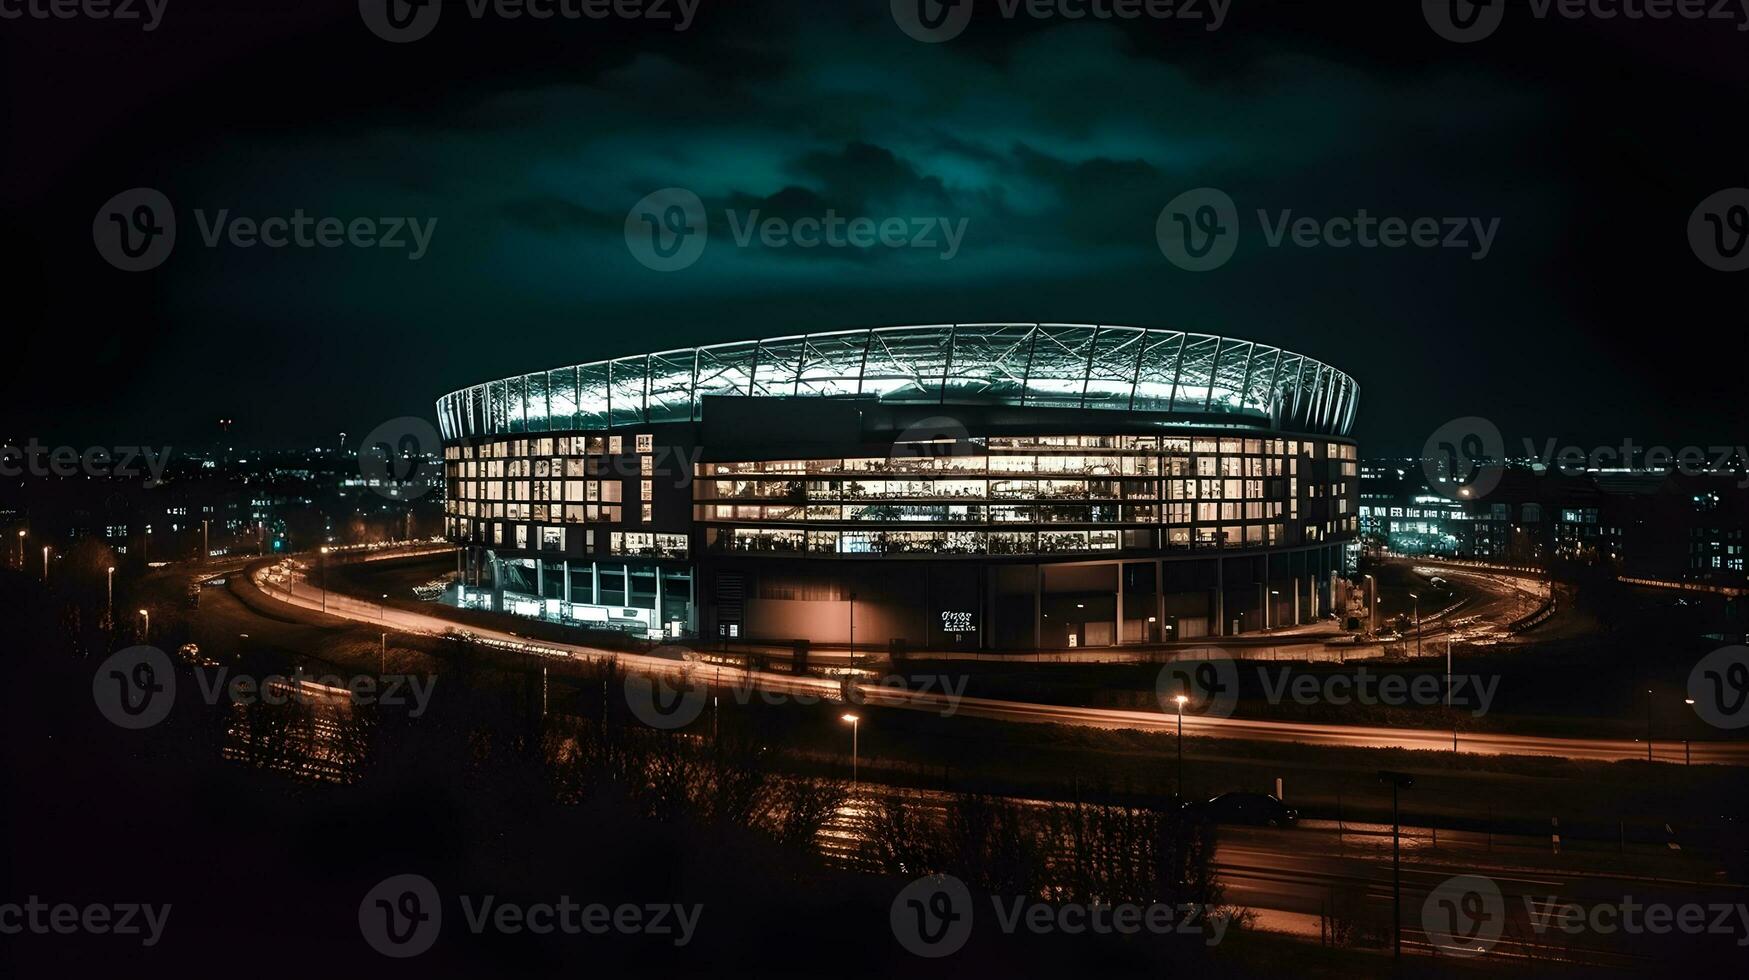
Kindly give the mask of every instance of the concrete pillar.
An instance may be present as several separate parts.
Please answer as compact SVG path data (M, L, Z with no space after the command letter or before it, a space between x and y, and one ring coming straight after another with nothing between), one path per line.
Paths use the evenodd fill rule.
M1217 555L1216 559L1217 571L1217 583L1215 609L1215 629L1212 634L1217 637L1226 635L1226 627L1224 597L1224 556Z
M1156 559L1155 564L1155 614L1156 622L1154 632L1154 639L1165 640L1165 612L1164 563L1163 559Z
M1034 628L1034 650L1042 649L1042 588L1043 566L1035 564L1033 568L1035 575Z
M600 573L599 562L592 560L591 564L592 568L592 586L590 603L594 605L601 605L600 586Z
M1114 647L1123 645L1124 613L1123 577L1122 579L1123 562L1120 560L1113 563L1116 574L1115 607L1116 611L1115 618Z

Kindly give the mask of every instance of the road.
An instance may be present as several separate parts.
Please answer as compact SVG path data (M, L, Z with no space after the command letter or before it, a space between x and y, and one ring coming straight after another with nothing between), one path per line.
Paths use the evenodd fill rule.
M1739 918L1734 909L1749 900L1749 891L1740 886L1663 880L1596 872L1520 867L1490 844L1447 837L1443 849L1428 850L1425 839L1404 841L1401 879L1403 940L1406 955L1421 956L1484 952L1489 960L1531 960L1644 971L1653 961L1702 953L1728 963L1744 954L1738 942L1749 942L1749 917ZM1341 836L1334 825L1308 821L1295 828L1219 827L1213 863L1222 889L1221 903L1252 911L1256 928L1317 941L1336 941L1330 934L1348 926L1355 930L1342 940L1360 946L1387 947L1394 912L1389 826ZM952 798L940 792L863 783L821 831L822 853L832 864L875 873L881 867L864 845L884 803L901 798L925 826L944 828ZM1616 909L1630 902L1642 906L1732 908L1725 930L1699 935L1612 930L1608 913L1596 919L1590 913L1601 908ZM1449 928L1449 911L1428 897L1459 876L1483 876L1498 889L1500 900L1478 907L1477 921L1491 920L1498 928L1463 950L1436 929ZM1569 904L1587 912L1585 927L1568 931L1561 917ZM1013 798L1008 802L1036 811L1067 804ZM1074 843L1059 841L1065 860Z
M862 684L857 691L863 701L875 705L1022 723L1045 723L1151 731L1177 731L1178 717L1161 712L1079 707L951 696L935 692L902 690L892 685ZM1182 720L1185 735L1356 748L1454 751L1451 731L1185 716ZM257 571L257 582L276 599L309 610L394 631L437 635L459 630L453 621L318 589L292 576L273 576L271 567ZM1647 759L1647 744L1635 739L1567 738L1505 734L1464 733L1457 740L1457 751L1470 754L1539 756L1596 761ZM467 631L482 641L513 647L530 655L566 658L619 658L623 665L652 673L678 677L696 676L701 667L666 658L614 652L591 646L532 641L508 631L477 629ZM769 692L835 698L842 696L841 682L831 678L788 675L714 666L715 677ZM1661 762L1704 764L1749 765L1749 742L1654 743L1652 757Z

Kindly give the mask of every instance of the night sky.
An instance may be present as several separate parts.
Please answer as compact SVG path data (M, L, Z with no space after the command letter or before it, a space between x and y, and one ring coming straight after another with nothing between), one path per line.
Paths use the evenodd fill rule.
M1492 38L1466 45L1440 38L1414 3L1234 3L1219 31L1191 21L1005 20L984 0L963 36L922 44L898 29L886 0L703 0L695 23L472 19L457 0L428 38L395 46L366 30L356 0L253 3L171 0L158 28L80 21L0 20L6 136L0 184L8 322L0 438L111 445L204 442L224 415L242 440L289 443L363 432L394 415L430 414L437 395L508 374L672 347L865 326L961 322L1111 323L1208 331L1284 346L1347 369L1363 386L1357 434L1367 455L1414 452L1437 426L1459 415L1493 418L1509 438L1708 445L1743 441L1747 273L1713 272L1688 247L1689 214L1713 192L1749 185L1749 35L1730 23L1509 19ZM792 216L825 214L965 218L965 240L950 261L933 249L736 248L723 209ZM1500 220L1491 251L1267 248L1255 211L1322 217L1372 215ZM205 248L194 213L289 217L299 207L312 216L437 218L429 250ZM177 207L177 249L159 269L131 274L108 266L93 246L93 217L113 194L141 185L160 189ZM712 216L710 245L695 266L669 274L646 269L625 245L626 214L644 195L669 186L696 191ZM1207 185L1233 196L1243 229L1235 258L1214 272L1187 273L1167 261L1155 239L1155 218L1178 193Z

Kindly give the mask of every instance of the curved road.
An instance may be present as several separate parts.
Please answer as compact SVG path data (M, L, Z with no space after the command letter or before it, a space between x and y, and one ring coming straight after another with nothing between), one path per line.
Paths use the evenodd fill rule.
M1180 719L1167 713L1067 706L963 697L863 683L855 695L868 704L1014 722L1045 723L1153 731L1176 731ZM1301 723L1185 715L1182 728L1189 735L1360 748L1392 748L1452 752L1451 731ZM466 631L481 641L514 648L531 655L567 658L618 658L625 666L656 674L690 678L712 669L714 677L772 692L838 699L844 694L840 682L831 678L803 677L695 664L580 645L531 641L508 631L474 629ZM395 631L436 635L463 631L457 624L442 618L381 605L331 591L325 594L300 580L273 575L272 565L254 572L255 582L272 598L298 607ZM1646 743L1635 739L1566 738L1503 734L1467 733L1458 737L1458 751L1472 754L1543 756L1596 761L1646 759ZM1687 750L1693 763L1749 766L1749 742L1691 742ZM1654 744L1654 760L1682 764L1686 749L1680 741Z

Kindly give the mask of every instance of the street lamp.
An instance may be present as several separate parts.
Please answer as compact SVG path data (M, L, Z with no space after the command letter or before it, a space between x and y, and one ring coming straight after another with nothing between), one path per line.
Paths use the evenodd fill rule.
M1414 616L1416 636L1416 656L1418 659L1421 655L1421 622L1419 616L1419 597L1417 593L1410 593L1411 597L1414 602Z
M106 615L109 621L111 630L113 627L113 575L115 571L115 566L108 566L106 572L106 588L107 592Z
M46 584L48 579L49 567L50 546L45 545L42 550L43 556L43 579Z
M1685 765L1691 765L1690 740L1686 735L1683 740L1684 744L1684 749ZM1694 699L1684 699L1685 704L1692 707L1695 703Z
M1401 961L1401 908L1400 847L1400 825L1399 794L1400 790L1414 787L1414 777L1410 774L1391 771L1379 771L1378 777L1381 782L1388 782L1392 787L1393 811L1393 939L1394 959Z
M853 734L852 743L852 785L856 785L858 781L859 729L860 717L853 713L846 713L841 716L841 720L851 725Z
M329 551L328 546L322 546L319 550L320 573L321 581L320 587L321 591L321 609L325 614L326 608L326 557Z
M1185 694L1178 694L1173 699L1177 707L1177 794L1181 802L1184 797L1183 768L1183 722L1184 708L1189 699Z
M1651 688L1646 688L1646 761L1651 761Z
M150 618L149 610L142 608L137 611L143 619L142 642L149 638Z
M17 532L18 542L18 567L21 573L24 571L24 557L25 539L27 535L26 531L21 529Z

